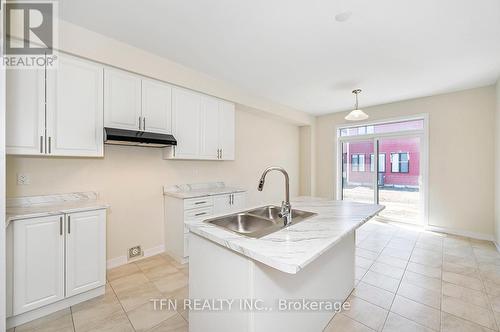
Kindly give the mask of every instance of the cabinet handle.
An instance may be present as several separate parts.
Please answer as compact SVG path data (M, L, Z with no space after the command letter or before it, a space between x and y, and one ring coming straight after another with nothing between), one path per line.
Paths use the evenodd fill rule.
M199 213L195 214L195 216L199 216L207 214L207 212L201 212L203 213Z
M51 154L51 137L49 137L48 140L48 153Z
M139 116L139 130L141 130L141 124L142 120L141 122L142 118L143 117Z
M143 130L145 131L146 130L146 126L145 122L145 120L146 122L145 117L143 117Z
M224 158L223 157L223 150L221 147L220 152L220 159Z
M68 214L68 234L70 234L71 230L71 219L69 218L71 218Z
M43 153L43 136L40 136L40 153Z
M201 204L207 203L205 202L207 201L200 201L198 202L193 203L196 205Z
M61 216L59 221L60 225L59 224L60 235L63 235L63 217Z
M234 202L234 194L231 194L231 203L233 206Z
M174 146L173 149L173 156L175 159L176 153L176 146Z

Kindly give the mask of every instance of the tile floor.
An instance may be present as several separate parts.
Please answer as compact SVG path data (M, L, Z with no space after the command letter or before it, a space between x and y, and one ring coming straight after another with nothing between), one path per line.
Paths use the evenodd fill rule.
M420 229L372 221L357 230L356 271L356 287L349 299L352 309L336 315L325 330L329 332L372 331L498 331L500 324L500 256L492 242L421 231ZM16 328L16 332L27 331L188 331L187 312L153 311L150 298L183 298L187 296L188 271L186 265L179 265L166 255L159 255L109 270L105 295Z

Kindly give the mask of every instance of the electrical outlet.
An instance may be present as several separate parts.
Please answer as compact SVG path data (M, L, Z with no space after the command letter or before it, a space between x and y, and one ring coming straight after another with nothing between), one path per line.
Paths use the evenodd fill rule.
M28 174L23 174L19 173L18 175L17 173L17 184L20 185L29 185L30 183L30 178Z
M139 257L143 256L143 252L141 246L139 245L128 249L128 260Z

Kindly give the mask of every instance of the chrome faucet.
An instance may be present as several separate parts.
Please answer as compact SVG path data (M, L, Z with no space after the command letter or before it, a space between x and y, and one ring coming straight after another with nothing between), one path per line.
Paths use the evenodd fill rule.
M280 172L284 175L285 179L285 201L282 201L281 210L279 217L283 219L284 225L285 226L292 222L292 211L290 202L289 189L289 178L288 174L284 168L276 166L272 166L267 168L263 173L259 181L258 190L262 192L265 182L265 178L268 172L275 170Z

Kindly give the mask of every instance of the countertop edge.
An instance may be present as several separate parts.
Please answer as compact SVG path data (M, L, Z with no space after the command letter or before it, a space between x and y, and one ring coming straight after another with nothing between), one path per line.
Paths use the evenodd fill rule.
M108 209L110 208L110 205L106 203L102 203L96 202L96 204L90 204L85 206L79 207L58 208L50 209L49 207L47 211L21 214L11 213L13 214L6 213L6 226L13 221L27 219L37 218L47 216L51 216L60 214L89 211L95 210Z

